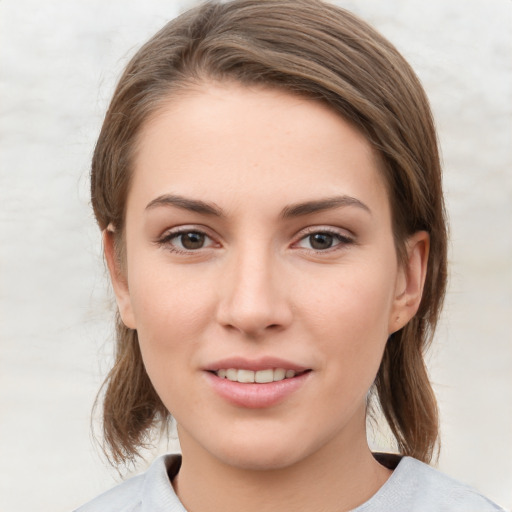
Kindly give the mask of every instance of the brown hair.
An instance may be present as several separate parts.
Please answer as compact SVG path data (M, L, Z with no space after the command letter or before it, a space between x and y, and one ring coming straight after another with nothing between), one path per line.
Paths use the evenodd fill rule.
M363 133L379 154L389 193L397 255L403 260L407 236L424 229L430 236L430 250L424 294L416 316L403 328L390 336L373 389L401 453L429 462L439 439L437 405L424 362L424 352L430 343L442 305L446 284L446 225L441 182L441 171L435 130L427 98L418 79L406 61L391 44L367 24L348 12L319 0L236 0L226 3L208 2L185 13L169 23L144 45L131 60L119 81L105 119L93 156L91 179L92 205L101 230L115 225L116 248L121 255L124 215L137 137L145 120L174 92L209 79L282 88L324 102ZM169 414L154 389L144 368L136 332L125 327L118 317L115 363L106 379L103 406L104 438L113 463L125 462L139 454L138 449L150 441L153 428L166 422Z

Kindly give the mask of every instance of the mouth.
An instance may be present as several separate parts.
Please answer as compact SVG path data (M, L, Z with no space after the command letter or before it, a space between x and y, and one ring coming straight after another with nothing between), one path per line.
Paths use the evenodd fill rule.
M239 408L250 409L260 409L276 407L283 403L287 403L288 399L300 392L311 380L314 369L298 362L268 355L254 359L250 359L245 357L233 356L214 362L203 368L204 373L211 390L224 401Z
M293 361L268 355L254 359L249 359L245 357L233 356L211 363L202 369L210 387L220 398L239 408L254 409L271 408L287 402L288 398L293 396L309 382L314 369Z
M286 379L290 379L308 372L312 370L301 370L303 371L281 368L271 368L259 370L240 369L232 368L226 368L210 372L220 378L228 380L232 382L244 383L248 384L253 383L257 383L262 384L282 381Z
M301 389L310 381L312 370L299 368L293 369L280 366L272 368L263 368L258 369L236 368L236 367L213 369L208 369L205 373L208 382L214 392L224 400L237 407L247 409L259 409L275 407L284 402Z

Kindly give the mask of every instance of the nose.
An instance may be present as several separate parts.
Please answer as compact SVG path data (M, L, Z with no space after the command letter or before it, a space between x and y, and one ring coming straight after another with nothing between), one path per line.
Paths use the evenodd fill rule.
M248 338L260 338L271 331L277 332L286 329L292 321L292 309L288 298L286 281L277 261L272 255L261 250L247 250L242 253L233 256L224 270L221 287L219 287L220 299L218 304L217 319L220 324L229 329L238 331Z

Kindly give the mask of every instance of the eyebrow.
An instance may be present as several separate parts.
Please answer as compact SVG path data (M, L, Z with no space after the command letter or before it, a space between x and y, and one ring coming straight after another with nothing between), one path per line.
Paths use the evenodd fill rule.
M202 214L220 217L224 215L222 209L213 203L188 198L176 195L169 195L165 194L154 199L146 206L146 210L149 210L159 206L174 206L183 209Z
M323 199L304 202L291 205L284 208L281 214L282 219L287 219L315 213L327 210L351 206L359 208L371 214L370 208L360 200L347 195L342 195Z
M279 216L283 219L288 219L307 215L327 210L351 206L359 208L371 214L370 208L361 201L353 197L345 195L303 202L290 205L284 208ZM161 206L172 206L201 214L222 217L225 215L222 209L214 203L195 199L188 198L178 195L166 194L153 199L146 207L146 211Z

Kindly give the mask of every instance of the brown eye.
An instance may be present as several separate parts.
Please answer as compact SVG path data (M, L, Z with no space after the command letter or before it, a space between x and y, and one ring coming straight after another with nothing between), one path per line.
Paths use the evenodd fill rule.
M296 243L296 247L312 250L318 252L327 251L331 249L342 248L354 243L353 239L341 233L326 231L315 231L305 236Z
M197 251L211 247L215 245L214 241L206 233L199 231L183 229L178 231L172 232L168 234L161 239L157 241L159 245L166 248L172 252L181 253L187 253Z
M328 233L314 233L308 237L311 248L315 250L325 250L331 248L333 245L334 240L334 236Z
M198 232L190 231L192 232L186 232L179 235L178 237L182 247L187 250L194 250L199 249L203 247L205 243L205 234Z

